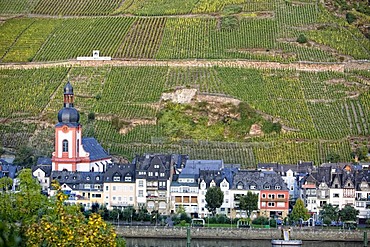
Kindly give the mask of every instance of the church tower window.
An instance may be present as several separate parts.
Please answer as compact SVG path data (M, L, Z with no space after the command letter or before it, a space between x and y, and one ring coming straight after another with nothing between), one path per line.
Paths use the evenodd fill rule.
M63 152L68 152L68 140L63 140Z

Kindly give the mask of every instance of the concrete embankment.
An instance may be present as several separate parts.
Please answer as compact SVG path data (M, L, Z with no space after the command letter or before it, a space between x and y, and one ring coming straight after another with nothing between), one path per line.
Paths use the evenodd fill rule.
M268 240L281 238L281 229L252 229L230 228L196 228L191 228L191 238L196 239L216 239L255 240ZM363 241L364 230L324 229L296 228L292 228L290 233L291 239L300 239L304 241L352 241L350 242L359 241ZM118 235L128 238L186 238L187 231L186 227L163 227L131 226L124 226L115 228Z

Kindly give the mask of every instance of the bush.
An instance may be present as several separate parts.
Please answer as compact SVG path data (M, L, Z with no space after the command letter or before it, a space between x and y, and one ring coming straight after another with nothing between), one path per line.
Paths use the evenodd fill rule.
M95 120L95 113L94 112L90 112L88 115L88 121L92 121Z
M349 24L351 24L355 21L356 21L357 18L356 17L353 13L349 12L347 12L346 15L346 19Z
M308 40L307 39L305 35L304 34L300 34L298 38L297 37L297 42L301 44L306 43L307 43Z
M263 216L260 216L258 217L252 221L253 224L258 225L268 225L269 223L269 222L268 218Z
M222 29L226 30L230 30L235 29L239 26L238 25L239 22L237 18L233 16L226 16L221 19L221 25Z
M224 7L223 12L225 14L236 14L241 12L242 11L242 7L237 5L228 5Z

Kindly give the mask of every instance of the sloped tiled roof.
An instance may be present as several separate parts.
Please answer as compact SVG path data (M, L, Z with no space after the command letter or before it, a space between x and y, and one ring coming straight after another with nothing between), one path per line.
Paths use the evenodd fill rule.
M40 169L45 172L45 176L50 177L52 169L52 166L50 165L35 165L37 166L32 166L32 170L31 168L32 172L33 172L38 169Z
M37 163L35 164L40 165L51 165L52 163L52 162L51 158L47 157L40 157L37 159Z
M270 185L271 190L274 190L275 186L277 185L281 186L279 190L288 190L287 186L286 185L280 175L279 175L275 172L271 171L267 171L247 170L242 170L235 174L232 189L238 189L238 184L242 184L243 188L248 190L250 188L250 184L256 186L256 190L263 190L266 184Z
M90 153L90 160L93 161L104 159L109 159L110 157L104 149L97 141L95 138L89 137L87 138L82 138L82 143L83 147L86 152Z

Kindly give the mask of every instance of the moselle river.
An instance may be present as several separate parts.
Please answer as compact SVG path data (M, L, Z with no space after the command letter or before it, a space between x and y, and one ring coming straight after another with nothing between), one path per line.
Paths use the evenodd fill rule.
M191 247L271 247L271 240L219 240L191 239ZM154 239L144 238L126 238L126 247L187 247L186 239L162 239L158 238ZM364 246L363 242L339 242L307 241L303 241L302 247L362 247Z

